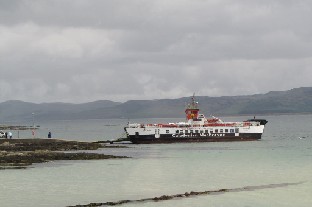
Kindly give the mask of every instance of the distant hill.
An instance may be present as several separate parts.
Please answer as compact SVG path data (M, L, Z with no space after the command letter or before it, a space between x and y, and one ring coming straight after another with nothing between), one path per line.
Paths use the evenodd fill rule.
M32 120L33 116L32 114L34 113L37 120L66 120L79 119L83 119L83 117L78 117L74 114L77 114L90 110L99 110L116 106L122 103L105 100L101 100L93 102L80 104L60 103L44 103L38 104L20 101L15 100L5 101L7 102L0 103L0 121L4 122L13 121L28 120Z
M131 118L173 118L184 117L184 111L185 105L190 101L190 96L177 99L141 100L131 100L124 103L103 100L87 103L79 104L57 103L47 103L37 104L18 101L7 101L0 104L0 121L9 121L32 120L32 113L35 113L36 120L64 120L87 119ZM196 98L200 105L201 110L206 116L211 115L257 115L270 114L293 113L312 113L312 87L306 87L293 89L286 91L274 91L264 94L241 96L230 96L216 97L198 96Z

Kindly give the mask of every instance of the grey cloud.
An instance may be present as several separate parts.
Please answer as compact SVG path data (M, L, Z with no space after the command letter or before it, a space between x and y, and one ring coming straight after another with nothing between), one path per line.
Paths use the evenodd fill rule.
M104 99L123 101L131 99L154 99L187 96L195 92L199 95L217 96L262 93L272 90L286 90L295 87L310 86L312 55L312 28L310 24L312 5L312 1L257 1L197 0L147 1L139 0L123 1L119 0L103 1L97 0L91 1L83 0L25 1L0 1L0 101L15 99L36 102L64 101L69 102L83 102Z

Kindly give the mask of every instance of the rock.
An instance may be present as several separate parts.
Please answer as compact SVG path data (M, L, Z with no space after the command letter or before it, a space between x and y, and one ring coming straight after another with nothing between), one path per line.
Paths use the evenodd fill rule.
M38 163L47 162L55 160L86 160L105 159L128 158L124 156L119 156L107 155L95 153L87 153L83 152L67 153L61 152L59 151L80 150L94 150L103 146L98 143L88 142L84 142L70 141L51 139L11 139L6 141L0 140L0 167L11 166L25 166L30 165L33 163Z
M9 140L0 140L0 150L17 151L26 151L43 150L60 151L81 150L95 150L103 147L100 143L90 142L86 142L70 141L55 139L11 139Z

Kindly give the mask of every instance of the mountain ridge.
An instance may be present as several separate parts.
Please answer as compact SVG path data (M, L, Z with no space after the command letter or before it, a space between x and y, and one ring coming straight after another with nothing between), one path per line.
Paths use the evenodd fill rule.
M183 97L175 99L134 100L130 100L123 103L106 100L101 100L85 103L78 104L57 102L51 103L33 103L16 100L11 100L0 103L0 121L11 121L30 120L35 116L37 121L42 120L64 120L87 119L101 119L124 118L177 118L184 117L184 112L185 104L189 102L190 97ZM312 113L312 87L301 87L292 89L285 91L273 91L263 94L213 97L207 96L197 96L196 99L199 103L200 109L206 116L213 115L223 116L232 115L254 115L277 114L304 113Z

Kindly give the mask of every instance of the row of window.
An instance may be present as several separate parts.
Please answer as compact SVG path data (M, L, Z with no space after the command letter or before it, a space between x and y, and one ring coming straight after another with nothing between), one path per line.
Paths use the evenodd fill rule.
M177 135L179 133L181 134L186 133L184 134L193 133L197 133L195 134L202 133L200 134L207 133L205 134L212 133L235 133L233 132L238 133L239 131L238 127L237 129L236 127L234 131L234 129L215 129L214 131L212 130L176 130ZM169 133L169 130L166 130L166 133Z

